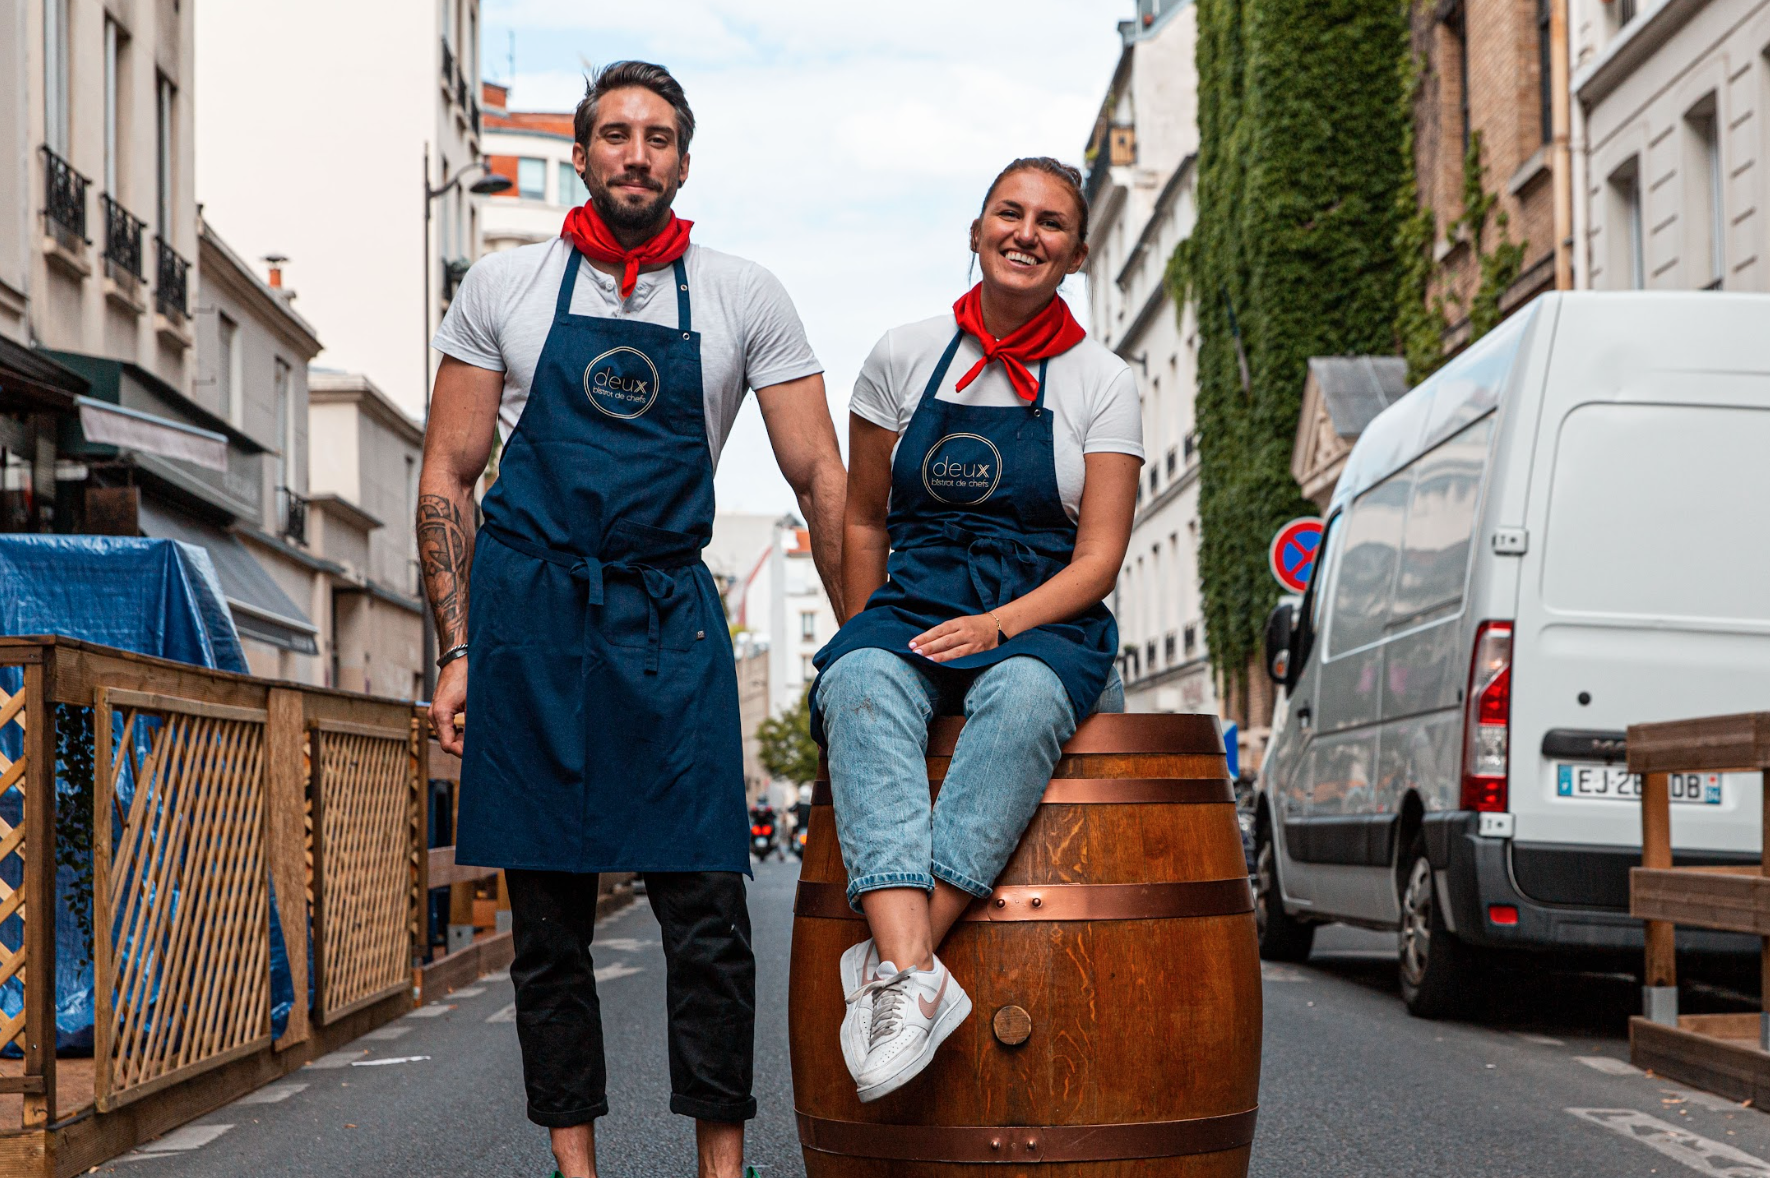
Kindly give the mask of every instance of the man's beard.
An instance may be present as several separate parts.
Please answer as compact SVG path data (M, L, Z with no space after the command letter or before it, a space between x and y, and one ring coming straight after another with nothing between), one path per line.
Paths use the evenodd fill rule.
M603 221L618 234L622 232L633 233L659 228L668 216L676 190L674 186L667 187L654 177L644 177L641 182L654 187L655 196L637 207L616 198L604 184L586 169L585 177L591 201ZM634 178L624 175L620 179L629 180Z

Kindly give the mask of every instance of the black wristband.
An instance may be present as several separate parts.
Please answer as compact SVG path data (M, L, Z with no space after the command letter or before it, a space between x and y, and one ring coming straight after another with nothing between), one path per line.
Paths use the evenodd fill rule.
M436 660L435 664L438 669L445 667L448 663L464 657L468 654L468 646L465 642L445 650Z

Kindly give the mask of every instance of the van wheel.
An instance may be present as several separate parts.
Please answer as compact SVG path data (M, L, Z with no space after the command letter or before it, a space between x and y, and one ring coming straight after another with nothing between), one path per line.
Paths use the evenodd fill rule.
M1401 994L1411 1014L1425 1018L1443 1018L1456 1012L1463 1004L1467 975L1471 965L1470 952L1446 927L1437 899L1432 870L1422 838L1416 837L1409 851L1405 890L1402 897L1399 937L1399 969Z
M1295 919L1285 912L1277 878L1276 853L1268 826L1262 824L1256 840L1255 913L1260 958L1274 962L1300 963L1307 960L1311 953L1315 925Z

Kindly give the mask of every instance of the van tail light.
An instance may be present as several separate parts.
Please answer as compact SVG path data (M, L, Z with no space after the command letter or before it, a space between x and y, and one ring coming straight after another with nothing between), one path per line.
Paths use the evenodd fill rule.
M1512 623L1504 621L1486 621L1478 628L1473 651L1466 702L1461 809L1503 813L1508 805L1507 783L1509 766L1509 726L1511 683Z

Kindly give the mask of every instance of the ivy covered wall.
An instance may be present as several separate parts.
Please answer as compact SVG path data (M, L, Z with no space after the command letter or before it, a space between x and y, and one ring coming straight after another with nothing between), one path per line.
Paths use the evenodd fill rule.
M1235 714L1247 718L1249 662L1258 652L1264 618L1280 591L1267 568L1268 545L1277 528L1293 516L1314 513L1289 473L1307 360L1310 356L1395 352L1401 186L1406 176L1405 105L1399 99L1408 52L1407 10L1396 0L1199 0L1199 216L1191 239L1173 256L1168 277L1177 305L1196 298L1199 324L1200 565L1209 648Z

